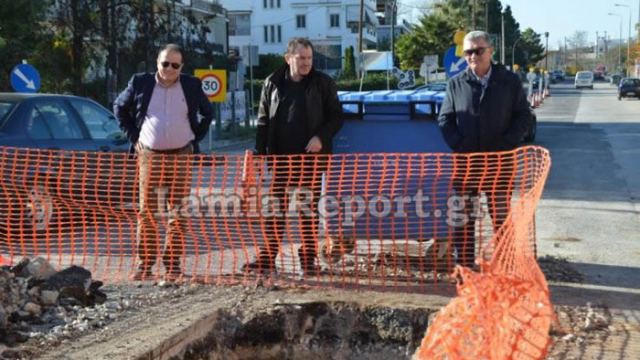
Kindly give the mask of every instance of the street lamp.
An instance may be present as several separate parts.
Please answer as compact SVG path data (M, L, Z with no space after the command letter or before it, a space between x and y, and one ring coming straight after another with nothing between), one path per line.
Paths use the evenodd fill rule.
M628 8L629 13L628 32L627 53L627 64L625 67L625 72L628 77L630 75L628 69L628 64L630 60L630 55L631 35L631 6L624 4L619 4L617 3L613 6L620 7L624 7Z
M512 70L514 67L514 62L515 64L514 57L515 48L517 44L522 38L520 37L518 37L512 46L512 60L511 64Z
M622 15L615 13L608 13L608 15L612 16L616 16L620 18L620 41L622 41ZM618 53L619 51L618 61L619 67L622 67L621 54L621 43L618 48L619 49Z
M548 71L548 42L549 32L546 32L544 33L545 37L545 71Z

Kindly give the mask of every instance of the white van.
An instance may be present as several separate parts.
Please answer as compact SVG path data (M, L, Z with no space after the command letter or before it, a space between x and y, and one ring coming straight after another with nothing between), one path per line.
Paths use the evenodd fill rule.
M576 73L575 78L575 87L576 89L583 88L588 88L593 89L594 73L590 71L580 71Z

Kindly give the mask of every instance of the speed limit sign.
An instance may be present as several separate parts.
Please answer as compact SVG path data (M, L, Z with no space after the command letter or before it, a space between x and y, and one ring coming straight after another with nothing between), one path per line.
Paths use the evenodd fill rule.
M194 73L202 82L202 89L209 99L210 102L224 102L226 97L226 70L196 69Z

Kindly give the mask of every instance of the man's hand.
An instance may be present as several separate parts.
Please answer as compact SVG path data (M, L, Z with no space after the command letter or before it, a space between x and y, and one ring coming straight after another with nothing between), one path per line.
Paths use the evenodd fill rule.
M313 136L308 143L305 149L307 153L317 153L321 151L322 147L322 143L319 137L317 136Z

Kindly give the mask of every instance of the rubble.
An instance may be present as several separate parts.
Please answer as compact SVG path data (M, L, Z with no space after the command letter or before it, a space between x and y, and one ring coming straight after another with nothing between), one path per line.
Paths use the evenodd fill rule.
M174 284L127 284L102 286L102 282L92 279L90 271L78 266L72 266L58 272L43 258L29 259L25 258L15 266L0 266L0 359L32 358L38 354L92 332L106 331L114 321L147 306L182 297L196 291L201 285L192 285L179 287Z
M99 289L103 283L91 280L91 273L87 270L77 266L73 266L58 272L43 258L29 259L25 258L13 267L6 266L0 267L0 344L11 347L35 337L46 337L49 332L55 333L73 327L83 330L88 324L73 318L74 313L81 313L80 308L94 307L106 301L106 295Z

